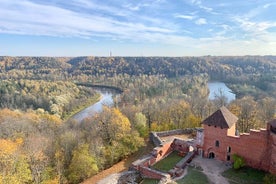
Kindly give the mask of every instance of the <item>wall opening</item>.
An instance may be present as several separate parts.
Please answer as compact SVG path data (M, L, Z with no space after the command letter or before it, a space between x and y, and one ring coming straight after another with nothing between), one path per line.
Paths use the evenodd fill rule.
M229 145L227 148L227 153L231 153L231 147Z
M210 159L214 159L215 158L215 154L212 152L210 152L208 158Z
M220 144L218 140L216 140L215 145L217 147L219 147L219 143Z
M230 155L227 155L227 161L230 161L231 158Z

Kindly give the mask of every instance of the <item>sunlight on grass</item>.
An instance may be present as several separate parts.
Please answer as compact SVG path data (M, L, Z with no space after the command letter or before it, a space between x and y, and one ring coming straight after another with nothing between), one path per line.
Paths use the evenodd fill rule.
M241 184L239 183L246 184L261 184L263 183L263 179L266 173L263 171L258 170L256 169L245 167L238 170L232 169L230 169L222 173L222 177L223 176L229 180L230 184Z
M188 167L188 172L186 176L182 179L177 181L178 184L208 184L209 182L207 176L203 173L202 173L201 169L198 168Z
M147 178L143 180L141 184L158 184L159 182L159 180L153 179L149 179Z
M153 164L153 168L161 171L167 172L175 166L183 157L179 156L177 152L175 151L173 152L168 156L162 160L158 162L154 165Z

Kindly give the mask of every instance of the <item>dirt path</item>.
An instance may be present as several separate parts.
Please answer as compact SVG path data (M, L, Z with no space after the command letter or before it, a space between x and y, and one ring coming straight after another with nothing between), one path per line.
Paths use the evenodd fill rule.
M101 180L112 174L117 173L128 170L128 169L132 162L136 160L142 156L147 154L151 152L154 147L151 143L147 142L145 143L147 144L138 151L132 155L131 155L126 159L125 159L114 165L112 167L105 170L104 170L96 175L84 181L82 184L95 184Z
M195 165L196 166L200 166L203 170L203 172L208 178L212 184L229 184L229 183L226 178L225 178L220 174L224 171L230 168L231 167L224 165L226 164L222 162L217 160L204 158L199 157L195 157L191 163Z

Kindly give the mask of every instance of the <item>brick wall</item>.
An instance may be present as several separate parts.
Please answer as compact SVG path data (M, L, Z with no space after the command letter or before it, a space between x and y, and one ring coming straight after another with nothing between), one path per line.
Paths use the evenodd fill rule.
M165 177L165 178L169 178L170 176L170 175L156 170L146 167L141 166L140 168L139 166L139 171L141 175L147 178L151 178L160 180Z
M160 146L159 147L155 147L153 151L153 154L155 158L155 162L158 162L159 161L168 155L173 151L173 147L171 147L171 144L173 143L169 142L168 143L164 143Z
M235 153L243 157L248 165L254 168L260 169L268 171L270 170L271 158L276 161L275 150L276 152L276 145L271 149L270 133L267 129L256 130L252 130L247 134L242 134L239 136L226 136L229 134L228 129L222 129L218 127L204 125L204 146L203 144L204 156L206 157L210 156L210 153L213 152L215 156L215 158L226 162L229 158L232 162L232 155ZM215 144L217 140L219 143ZM276 142L276 138L274 141Z
M276 134L274 134L272 133L270 137L271 143L271 151L270 149L271 153L271 157L269 158L271 158L270 167L269 171L272 173L275 173L276 175Z

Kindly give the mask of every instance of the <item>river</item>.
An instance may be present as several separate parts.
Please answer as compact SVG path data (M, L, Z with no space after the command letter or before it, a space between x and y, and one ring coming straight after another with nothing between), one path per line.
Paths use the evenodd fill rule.
M228 102L232 102L231 101L236 99L236 96L231 89L227 87L225 83L221 82L208 82L208 87L210 92L209 94L209 98L210 100L214 100L216 97L216 95L220 95L220 90L222 93L222 95L226 96Z
M73 116L72 119L74 119L79 122L80 122L86 118L89 117L91 117L97 113L101 112L103 108L103 106L113 106L114 104L113 97L118 98L120 94L118 91L110 89L104 88L96 88L96 91L101 94L101 98L99 101L92 105L86 108Z
M88 117L92 117L95 113L98 113L102 111L104 105L109 106L113 106L114 104L113 98L114 96L117 100L119 98L120 94L118 91L110 89L104 88L95 88L97 92L101 94L101 99L96 103L86 108L73 116L72 118L79 122L83 120ZM235 100L236 96L231 90L231 89L226 86L225 83L221 82L208 82L208 87L210 91L209 98L211 100L215 99L215 94L219 95L222 90L222 94L226 96L229 102L233 100Z

